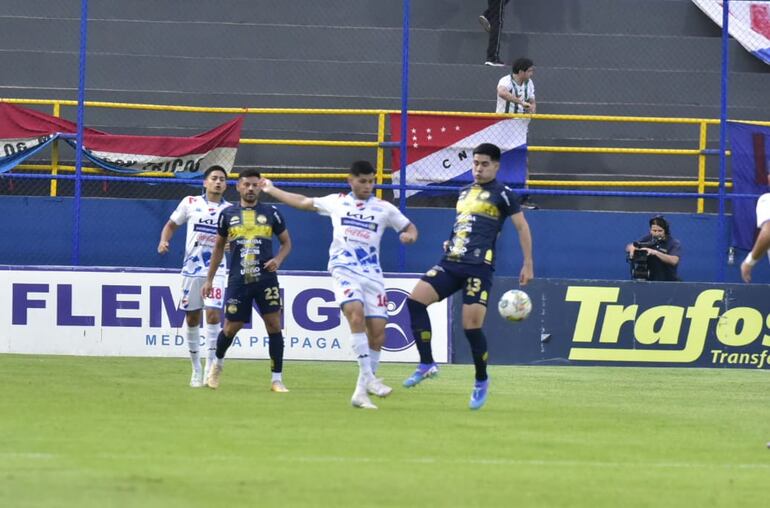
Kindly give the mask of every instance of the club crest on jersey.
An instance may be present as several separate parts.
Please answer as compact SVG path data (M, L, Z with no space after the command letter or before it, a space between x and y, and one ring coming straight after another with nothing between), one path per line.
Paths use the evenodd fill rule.
M264 215L261 214L257 216L256 221L260 224L266 224L267 222L267 217Z
M490 193L487 191L482 191L479 195L479 199L483 200L487 200L490 196Z

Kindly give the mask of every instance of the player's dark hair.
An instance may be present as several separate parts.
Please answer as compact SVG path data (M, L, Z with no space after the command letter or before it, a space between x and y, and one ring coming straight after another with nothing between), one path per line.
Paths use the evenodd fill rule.
M512 67L512 73L515 74L522 71L526 71L531 68L534 64L532 60L528 58L520 58L513 62Z
M217 165L213 165L206 169L203 175L203 178L206 179L212 172L217 171L221 171L226 179L227 177L227 171L221 166Z
M663 229L666 236L669 236L670 228L668 223L664 216L660 215L656 215L649 220L650 227L657 225Z
M240 172L238 176L239 181L241 178L254 177L261 178L261 174L259 170L255 168L247 168Z
M370 161L360 160L352 163L349 172L350 175L355 176L375 174L375 170Z
M473 151L473 155L479 154L480 155L485 155L489 156L492 161L499 161L501 156L501 152L499 147L493 144L489 143L482 143L476 147Z

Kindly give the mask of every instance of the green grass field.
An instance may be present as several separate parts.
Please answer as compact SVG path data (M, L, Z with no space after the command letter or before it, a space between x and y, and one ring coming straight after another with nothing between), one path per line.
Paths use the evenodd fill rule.
M487 406L477 413L466 409L473 377L471 366L444 366L439 377L408 391L399 382L413 370L411 365L384 364L380 373L397 389L376 411L356 410L348 405L357 370L353 363L287 362L284 375L291 394L270 393L267 362L228 361L219 390L187 388L189 362L179 359L89 358L0 355L0 507L394 506L567 506L571 507L670 506L763 506L770 472L770 394L768 373L744 370L531 367L491 367L492 387Z

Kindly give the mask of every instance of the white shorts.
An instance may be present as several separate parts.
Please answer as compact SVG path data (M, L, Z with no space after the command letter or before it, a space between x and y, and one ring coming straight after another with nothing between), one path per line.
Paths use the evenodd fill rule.
M362 301L364 308L364 314L366 318L382 318L387 319L388 315L387 310L387 294L383 283L360 276L346 269L338 268L331 273L333 281L333 286L336 300L340 307L347 302L356 301Z
M193 277L183 276L182 289L183 294L179 306L180 310L191 311L199 310L203 308L210 308L221 309L223 305L225 289L225 277L215 277L210 295L204 299L201 295L201 289L206 280L204 277Z

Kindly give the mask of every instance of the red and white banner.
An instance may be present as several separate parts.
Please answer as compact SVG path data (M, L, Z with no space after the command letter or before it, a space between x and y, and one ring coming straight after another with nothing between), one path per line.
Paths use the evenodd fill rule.
M204 133L191 137L173 137L118 135L90 132L84 135L85 154L93 163L107 170L127 173L156 172L172 173L179 177L191 177L199 175L212 165L220 165L229 173L234 165L243 119L239 117L231 121ZM67 140L70 144L74 145L73 140Z
M218 127L191 137L115 135L88 128L84 129L84 155L96 165L106 170L134 174L145 172L159 172L172 173L179 177L195 177L203 173L209 166L220 165L229 173L234 165L243 119L239 117ZM75 134L77 125L72 122L33 110L6 103L0 103L0 139L4 152L0 156L0 172L9 170L48 144L60 134ZM69 144L75 148L74 140L66 139Z
M733 37L747 50L766 64L770 64L770 1L733 1L729 1L729 34ZM723 13L723 0L693 0L693 2L719 26L722 27Z

